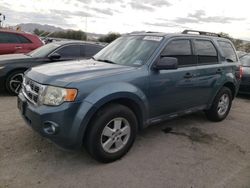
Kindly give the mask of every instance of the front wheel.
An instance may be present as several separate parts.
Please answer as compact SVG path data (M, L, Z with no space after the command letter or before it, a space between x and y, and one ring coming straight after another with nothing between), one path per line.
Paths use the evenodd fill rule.
M111 104L101 109L96 115L94 121L90 124L90 128L87 133L85 143L86 148L89 153L97 160L101 162L105 162L105 163L114 161L119 159L127 153L133 144L136 136L137 128L137 121L136 117L132 111L128 107L118 104Z
M209 110L205 111L206 115L209 120L217 122L220 121L224 120L227 116L231 108L232 100L232 93L230 89L226 87L223 87L218 93L215 98L211 107Z
M20 70L18 71L16 71L10 74L6 79L6 88L9 94L10 93L12 95L18 95L19 92L21 88L23 80L24 72L25 71Z

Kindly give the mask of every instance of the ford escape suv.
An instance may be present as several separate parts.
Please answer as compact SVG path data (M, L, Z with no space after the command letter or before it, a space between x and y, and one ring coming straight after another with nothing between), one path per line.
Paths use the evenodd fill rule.
M203 110L206 114L209 120L218 121L225 119L230 110L232 101L238 90L241 73L234 47L229 40L216 36L210 33L198 32L199 36L186 31L181 34L147 33L128 34L119 38L103 49L91 59L77 62L57 63L31 68L25 75L21 92L18 97L18 107L24 119L33 129L62 147L72 149L77 149L84 145L88 152L97 160L103 162L110 162L118 159L125 155L131 147L135 139L137 131L142 129L151 124L155 124L165 120L198 111Z

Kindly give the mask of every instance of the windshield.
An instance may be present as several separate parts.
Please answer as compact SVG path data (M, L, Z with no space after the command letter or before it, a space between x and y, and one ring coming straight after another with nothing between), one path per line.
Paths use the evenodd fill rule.
M137 67L142 65L146 62L156 49L159 45L163 38L164 37L152 36L126 36L119 38L113 42L94 56L94 60L101 61L109 63L118 64L128 66L135 66Z
M28 55L32 57L39 58L45 57L46 56L58 47L61 45L53 43L52 43L48 43L50 44L47 44L27 54Z
M248 55L244 55L244 56L240 58L240 61L243 66L250 66L250 54L246 54Z

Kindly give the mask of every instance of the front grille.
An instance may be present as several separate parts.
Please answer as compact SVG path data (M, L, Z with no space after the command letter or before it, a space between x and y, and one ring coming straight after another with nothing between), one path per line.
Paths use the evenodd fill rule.
M24 78L22 87L22 91L25 97L32 103L36 105L38 104L39 94L41 94L42 90L43 90L43 86L40 84L30 79L29 80L26 76L26 78Z

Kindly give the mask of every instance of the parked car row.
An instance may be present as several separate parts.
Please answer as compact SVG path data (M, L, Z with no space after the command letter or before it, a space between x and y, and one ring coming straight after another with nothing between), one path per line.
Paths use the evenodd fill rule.
M240 57L240 61L242 66L242 76L240 88L239 92L241 93L250 94L250 54L244 54L244 55Z
M58 43L54 43L23 56L27 59L34 58L25 68L29 68L24 77L21 91L18 96L18 107L25 122L36 131L60 146L69 149L79 149L83 146L97 160L103 162L111 162L119 159L127 153L132 146L138 131L152 124L198 111L204 111L208 119L212 121L221 121L226 118L230 110L232 102L238 91L242 72L234 46L229 40L210 33L196 31L198 35L192 34L194 31L185 31L181 34L149 33L128 34L119 38L100 51L91 59L79 61L71 61L47 64L30 68L37 60L39 65L41 61L39 57L47 62L62 60L69 60L70 49L64 51ZM18 65L8 66L3 63L1 73ZM21 83L10 74L8 78L13 83ZM15 86L10 92L18 91L21 86ZM73 53L82 54L77 46Z
M74 60L78 60L92 57L105 46L101 44L92 43L88 42L64 41L59 42L54 42L43 46L29 53L23 54L18 54L0 55L0 83L9 93L13 95L17 95L21 87L23 79L24 72L30 68L36 66L49 63L64 61Z

